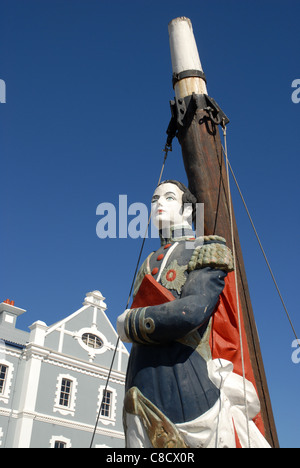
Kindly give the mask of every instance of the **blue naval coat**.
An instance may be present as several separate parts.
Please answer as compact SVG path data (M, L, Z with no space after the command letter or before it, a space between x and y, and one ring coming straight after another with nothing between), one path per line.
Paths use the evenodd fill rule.
M219 297L223 290L227 273L225 268L220 269L204 262L192 270L188 268L194 249L186 248L192 233L185 233L176 239L176 231L171 240L161 242L162 246L145 261L138 274L137 279L136 293L144 275L150 272L154 278L158 278L161 264L176 240L178 243L167 260L158 282L170 290L176 300L159 305L130 309L125 320L125 333L133 344L128 365L126 381L126 391L133 387L137 387L145 397L149 400L175 424L191 421L208 411L215 404L219 397L219 390L208 377L206 361L195 347L187 344L185 338L193 332L200 343L218 303ZM215 236L205 237L203 247L215 243L225 243L225 239Z

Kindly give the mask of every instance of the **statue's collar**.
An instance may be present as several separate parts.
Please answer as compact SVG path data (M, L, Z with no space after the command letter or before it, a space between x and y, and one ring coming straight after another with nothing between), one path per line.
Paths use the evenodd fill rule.
M185 225L181 226L172 226L171 228L165 229L160 230L159 233L161 241L161 245L164 245L171 242L175 242L185 240L194 240L195 236L194 232L191 226Z

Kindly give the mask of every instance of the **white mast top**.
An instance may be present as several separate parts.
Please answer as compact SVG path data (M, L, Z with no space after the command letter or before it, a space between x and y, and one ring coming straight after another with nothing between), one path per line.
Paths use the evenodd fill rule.
M168 25L173 75L174 74L179 74L183 72L191 70L196 71L203 72L193 31L191 21L185 17L180 17L172 20ZM197 94L207 94L205 79L198 76L193 76L191 77L185 77L176 82L174 88L176 96L179 99L191 95L193 92Z

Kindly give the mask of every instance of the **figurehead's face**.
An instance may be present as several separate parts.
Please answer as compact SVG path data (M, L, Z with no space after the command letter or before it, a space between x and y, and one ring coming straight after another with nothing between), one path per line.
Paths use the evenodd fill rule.
M184 192L176 185L172 183L164 183L157 187L153 195L151 205L151 214L154 225L159 229L171 228L173 226L180 226L188 224L187 220L191 214L191 207L186 207L183 211L182 202L182 196Z

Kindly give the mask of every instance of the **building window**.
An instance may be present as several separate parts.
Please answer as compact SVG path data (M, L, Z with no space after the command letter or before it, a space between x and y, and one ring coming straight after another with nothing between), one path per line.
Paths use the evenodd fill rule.
M77 379L70 375L66 374L60 374L57 379L55 399L54 406L54 411L60 412L61 414L66 415L70 414L70 415L74 416L75 412L75 408L77 389Z
M105 425L110 424L114 426L116 422L116 412L117 394L116 390L111 387L105 388L105 386L100 386L97 410L98 412L101 404L100 415L99 420Z
M54 443L54 448L66 448L66 443L62 441L56 440Z
M52 436L52 438L50 440L50 448L71 448L71 440L61 435L55 435L57 436Z
M82 336L82 341L89 347L94 349L98 349L102 347L103 345L103 343L101 339L97 336L93 334L89 333L84 333Z
M107 390L106 390L102 398L101 412L101 416L103 416L109 418L111 414L112 396L112 392Z
M0 394L2 395L4 392L5 388L5 384L7 375L8 367L2 364L0 364Z
M83 349L88 353L90 363L91 361L92 363L96 356L105 353L109 349L113 349L113 344L109 342L103 334L94 326L89 328L83 328L77 332L74 337L78 342Z
M14 369L13 364L5 360L1 360L0 363L0 401L3 401L4 403L8 403L10 395L10 391L11 387L13 372Z
M59 404L66 407L69 407L70 403L71 394L72 386L72 381L64 378L63 377L61 385L60 400Z

